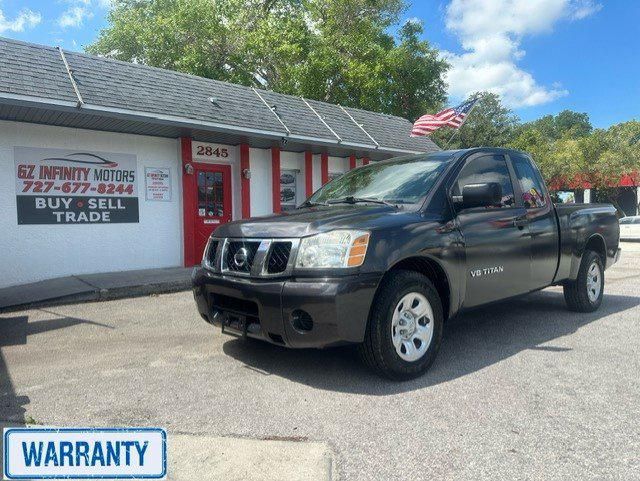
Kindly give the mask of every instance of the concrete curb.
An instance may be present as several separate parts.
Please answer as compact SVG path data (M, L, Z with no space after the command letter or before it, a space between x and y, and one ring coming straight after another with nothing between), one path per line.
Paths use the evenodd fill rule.
M53 279L20 286L16 286L0 289L0 313L40 307L88 302L93 302L136 297L189 290L191 287L190 268L170 268L87 275Z
M191 282L169 282L150 285L146 285L109 289L95 289L91 291L27 303L13 305L4 307L0 307L0 313L12 312L34 308L91 302L97 302L128 298L141 297L153 294L161 294L184 291L191 289Z

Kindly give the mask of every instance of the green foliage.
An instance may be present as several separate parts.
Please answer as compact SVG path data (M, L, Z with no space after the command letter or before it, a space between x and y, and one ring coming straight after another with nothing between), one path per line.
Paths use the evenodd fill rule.
M587 182L594 188L604 190L617 185L623 175L640 172L640 144L637 140L640 136L640 121L631 121L615 125L606 130L600 129L594 130L584 122L586 115L577 123L566 123L562 130L548 130L549 125L557 126L556 120L561 114L556 117L547 116L537 121L526 124L519 129L518 134L509 145L514 148L529 152L540 167L546 180L557 187L571 187L578 188ZM565 114L565 119L572 117Z
M558 140L562 138L578 138L587 136L592 132L593 128L589 119L588 114L575 112L568 110L564 110L555 116L551 115L544 116L534 121L523 124L518 129L523 130L533 129L537 130L550 140Z
M109 26L100 33L98 40L87 48L88 52L226 81L265 88L284 93L413 118L443 106L446 92L443 75L449 66L427 42L419 38L423 32L421 24L409 22L400 28L397 39L388 33L406 7L404 0L117 0L108 16Z
M450 149L457 149L483 146L492 147L506 147L512 139L519 121L518 117L502 104L498 95L487 92L479 92L471 97L480 97L472 112L468 117L463 127L456 131L446 128L436 131L433 137L437 144ZM451 142L447 144L453 135Z

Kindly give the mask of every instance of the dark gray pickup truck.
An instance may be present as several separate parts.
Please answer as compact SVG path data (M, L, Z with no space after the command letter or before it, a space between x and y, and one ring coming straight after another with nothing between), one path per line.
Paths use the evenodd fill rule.
M444 323L459 311L556 285L562 285L568 308L582 312L594 311L601 305L604 288L604 271L619 259L619 226L614 206L602 204L553 205L539 170L527 154L513 150L482 148L410 156L375 163L352 170L322 187L297 209L280 215L233 222L220 226L210 238L202 263L193 273L193 290L199 312L207 322L222 327L222 331L294 348L325 347L349 343L358 344L363 361L377 372L393 379L408 379L426 372L440 348Z

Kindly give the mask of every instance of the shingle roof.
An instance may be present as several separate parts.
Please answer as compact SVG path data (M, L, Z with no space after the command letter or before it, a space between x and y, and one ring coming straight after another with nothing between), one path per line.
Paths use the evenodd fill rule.
M252 88L157 68L72 52L64 52L85 105L81 111L85 109L98 116L102 110L129 112L183 119L208 125L213 129L217 126L224 126L226 131L261 131L256 134L288 137L295 141L318 141L375 150L375 144L363 130L375 139L381 149L392 152L416 151L425 152L439 149L429 138L410 138L411 123L403 118L350 108L346 110L360 126L356 125L340 106L322 102L307 100L312 109L301 98L259 89L259 97ZM0 38L0 105L9 95L49 99L62 102L77 102L76 97L59 51L55 48ZM283 123L288 127L290 134L286 132Z
M53 48L27 44L15 41L0 38L0 91L14 94L47 98L74 102L76 98L64 66L57 51Z

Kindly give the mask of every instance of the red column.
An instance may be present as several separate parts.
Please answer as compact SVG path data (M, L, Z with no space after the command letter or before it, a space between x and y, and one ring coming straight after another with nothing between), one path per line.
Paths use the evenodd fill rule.
M326 184L329 180L328 159L328 154L326 153L322 153L321 156L321 177L322 185Z
M183 241L184 251L184 265L187 267L195 265L197 261L195 258L195 222L194 217L196 213L197 195L197 189L195 175L186 173L185 166L192 162L192 139L189 137L181 137L181 159L183 202L183 227L184 237Z
M242 217L243 219L247 219L251 216L250 201L250 179L245 177L245 171L250 171L250 162L249 145L245 143L240 145L240 160L241 182L241 195Z
M280 176L281 172L280 165L280 147L272 147L271 151L272 155L272 188L273 210L274 213L281 213L280 183Z
M305 151L305 189L306 197L310 197L313 193L313 155L311 151Z
M368 157L363 157L362 162L363 165L368 165L369 163L370 162Z
M349 158L349 169L352 170L356 168L356 156L352 154Z

